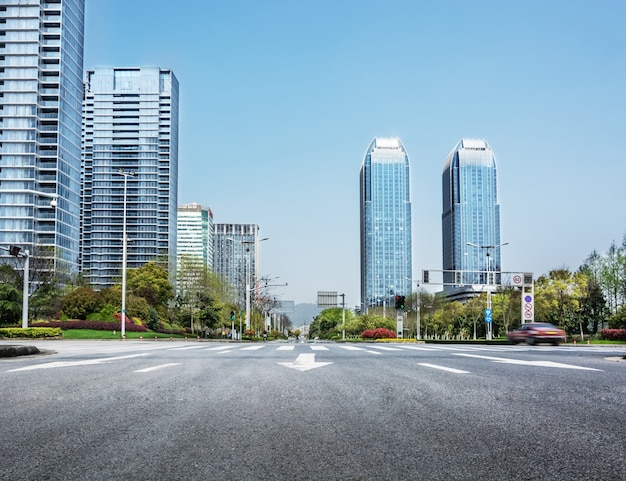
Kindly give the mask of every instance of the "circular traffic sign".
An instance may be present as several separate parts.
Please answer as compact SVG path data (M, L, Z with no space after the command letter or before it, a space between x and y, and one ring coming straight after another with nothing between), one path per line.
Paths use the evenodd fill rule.
M522 283L522 279L521 275L514 275L513 278L513 283L516 284L520 284Z

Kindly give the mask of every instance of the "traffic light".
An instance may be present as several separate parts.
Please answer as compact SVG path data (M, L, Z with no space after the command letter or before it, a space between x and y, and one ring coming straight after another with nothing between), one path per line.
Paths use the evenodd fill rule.
M17 257L19 254L21 250L21 248L16 246L13 246L13 245L9 247L9 251L10 255L15 256Z
M400 298L400 309L403 310L405 309L405 296L399 296Z
M396 309L400 309L401 302L400 299L401 296L397 295L395 297L395 307Z
M423 282L424 284L429 283L429 271L427 270L423 270Z
M231 321L234 321L235 319L235 312L236 311L232 310L230 312L230 317Z

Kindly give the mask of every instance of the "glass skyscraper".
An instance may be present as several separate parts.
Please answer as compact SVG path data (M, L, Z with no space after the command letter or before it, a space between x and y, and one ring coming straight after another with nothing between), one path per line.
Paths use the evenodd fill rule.
M175 283L178 183L178 113L179 89L178 82L172 71L152 67L148 68L98 68L86 74L83 116L83 171L81 247L81 272L94 288L103 288L119 283L122 273L124 207L126 212L128 248L127 268L140 267L151 261L158 262L168 269L171 281ZM120 172L135 174L127 177ZM126 180L126 206L124 201Z
M248 282L251 287L257 286L258 276L258 269L259 227L255 224L229 224L221 223L215 225L215 235L214 239L215 247L214 272L219 275L233 288L236 295L236 303L241 309L245 308L246 286ZM251 293L251 298L255 297L254 289Z
M180 261L181 256L186 256L196 259L203 266L213 270L213 239L214 235L213 214L211 210L196 203L182 205L178 207L177 232L177 254Z
M361 303L363 312L370 307L389 303L394 295L407 295L411 292L412 262L411 208L410 193L410 170L408 154L398 138L376 138L369 145L360 169L360 189Z
M444 282L448 291L456 285L483 284L491 284L497 282L487 282L487 272L497 272L501 270L500 244L500 208L497 197L497 172L495 155L485 140L461 139L448 156L444 165L442 180L443 207L442 222L442 237Z
M83 86L84 0L4 0L0 6L0 246L14 245L27 250L37 260L47 259L44 270L54 270L63 277L78 273L79 257L80 180L81 144L81 113ZM0 256L9 255L5 250L0 250Z

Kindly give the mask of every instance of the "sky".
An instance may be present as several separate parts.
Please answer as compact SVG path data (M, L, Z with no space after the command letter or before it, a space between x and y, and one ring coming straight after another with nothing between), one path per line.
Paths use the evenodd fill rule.
M406 147L411 164L413 267L414 279L420 279L422 270L441 270L442 169L446 157L461 138L485 139L496 154L501 217L502 271L544 273L556 268L578 269L592 251L604 254L614 241L620 245L626 232L626 157L626 3L621 0L425 1L373 0L186 0L87 0L85 30L85 68L155 66L173 70L180 83L179 155L179 204L197 202L212 209L215 223L255 223L266 240L259 245L259 275L277 278L273 293L279 300L316 304L318 291L344 292L347 307L360 303L359 172L365 152L373 137L398 137Z

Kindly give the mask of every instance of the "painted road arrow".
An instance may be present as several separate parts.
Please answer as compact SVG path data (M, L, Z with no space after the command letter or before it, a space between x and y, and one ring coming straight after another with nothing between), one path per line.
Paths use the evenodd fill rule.
M454 353L454 355L476 358L489 360L493 362L522 365L541 367L549 367L567 369L572 369L596 371L603 371L598 369L579 366L559 363L550 361L530 361L497 357L477 355L461 353Z
M280 362L277 364L287 367L295 369L301 371L305 371L324 366L332 364L332 362L315 362L315 353L308 353L304 354L300 354L294 362Z

